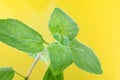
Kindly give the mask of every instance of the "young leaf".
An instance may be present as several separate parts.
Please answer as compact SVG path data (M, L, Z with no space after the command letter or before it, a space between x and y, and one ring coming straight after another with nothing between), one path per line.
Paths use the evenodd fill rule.
M55 40L56 40L61 43L62 39L61 35L59 33L55 33L53 36Z
M43 44L44 41L41 35L39 34L34 30L29 27L23 23L17 20L13 19L0 19L0 41L1 41L17 49L30 53L36 53L42 51L44 47Z
M44 80L64 80L64 78L63 73L61 73L58 75L54 76L52 72L51 72L49 68L48 68L43 79Z
M69 46L70 43L68 42L70 42L68 37L66 36L62 36L58 33L56 33L53 35L56 40L57 41L65 46Z
M96 74L101 74L102 72L101 66L99 61L97 57L95 55L93 51L88 47L84 45L76 40L71 41L71 44L70 44L72 52L73 58L73 62L80 68L88 72L90 72Z
M61 36L65 35L66 36L70 39L73 39L77 34L79 30L76 23L66 14L61 10L59 8L55 8L50 18L49 25L49 29L53 35L57 33L61 34Z
M62 39L62 44L65 46L69 47L70 41L68 37L67 36L63 36Z
M67 48L64 46L58 43L53 43L49 45L48 48L50 60L51 65L50 68L54 75L55 74L56 75L64 71L64 69L68 67L72 62L72 58L71 54L72 54L69 48Z
M8 67L9 68L0 68L0 80L12 80L14 76L14 70L13 69Z

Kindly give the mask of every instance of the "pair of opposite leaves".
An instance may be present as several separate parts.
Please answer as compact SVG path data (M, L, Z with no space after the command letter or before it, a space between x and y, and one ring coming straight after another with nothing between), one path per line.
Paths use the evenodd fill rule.
M49 29L53 36L56 41L48 45L47 49L48 49L50 61L50 65L44 76L44 80L64 80L63 76L63 72L69 65L73 63L77 65L80 68L88 72L90 72L96 74L101 74L102 72L101 66L99 61L92 50L88 47L76 40L75 38L78 33L79 30L77 24L67 15L61 10L59 8L55 8L50 18L49 25ZM0 41L1 41L15 48L28 53L28 54L33 56L44 50L44 45L42 44L46 43L45 41L40 34L23 23L17 20L13 19L0 19ZM5 80L9 79L10 80L13 78L14 74L14 70L11 68L1 68L0 71L0 80Z

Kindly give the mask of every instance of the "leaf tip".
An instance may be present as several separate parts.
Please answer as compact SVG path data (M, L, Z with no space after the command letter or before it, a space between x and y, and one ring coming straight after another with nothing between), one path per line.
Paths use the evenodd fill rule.
M99 75L102 74L103 74L103 71L100 66L100 69L95 73Z

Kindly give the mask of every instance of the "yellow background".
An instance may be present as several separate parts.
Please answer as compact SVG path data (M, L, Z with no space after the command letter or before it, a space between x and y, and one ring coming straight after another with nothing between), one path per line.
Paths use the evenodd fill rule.
M120 72L120 28L120 0L0 0L0 18L14 18L18 19L32 27L32 28L36 30L43 35L45 40L49 42L50 42L54 41L48 29L48 23L49 17L52 11L55 7L59 7L65 11L68 14L77 22L80 27L80 31L77 37L79 40L93 48L99 58L101 62L104 73L101 75L96 75L88 73L79 69L74 65L71 66L65 70L65 80L120 80L120 76L119 78ZM0 43L0 67L6 66L10 66L14 68L17 72L19 72L24 75L26 75L27 71L32 63L33 59L23 52L17 50L6 45L1 42ZM30 77L30 80L42 80L43 75L47 67L44 63L40 61L36 66L33 72ZM14 79L15 80L22 80L24 79L16 75Z

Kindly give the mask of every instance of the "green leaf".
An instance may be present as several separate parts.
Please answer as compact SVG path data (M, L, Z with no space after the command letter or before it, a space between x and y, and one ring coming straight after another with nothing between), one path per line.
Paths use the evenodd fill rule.
M17 20L13 19L0 19L0 41L1 41L17 49L30 53L36 53L42 51L44 47L43 44L44 40L43 40L41 35L39 34L34 30L29 27L23 23Z
M59 8L55 8L50 18L49 25L49 29L53 35L57 33L61 34L61 36L65 35L66 36L70 39L73 39L77 34L79 30L77 24L66 14L61 10Z
M62 44L67 47L69 47L70 41L68 37L67 36L63 36L62 39Z
M64 71L64 69L66 69L71 63L72 65L72 58L71 54L72 54L69 48L68 48L64 46L59 43L53 43L49 45L48 48L50 60L51 65L50 68L52 72L56 75Z
M9 68L0 68L0 80L12 80L14 76L14 70L13 69L8 67Z
M59 33L55 33L53 36L57 41L61 43L62 39L61 35Z
M50 70L49 68L48 68L43 79L44 80L64 80L64 78L63 73L61 73L55 76L53 74Z
M71 47L73 58L73 62L80 68L88 72L90 72L96 74L102 74L102 71L100 63L98 59L92 50L88 47L81 43L76 40L73 40L71 43L70 47Z
M58 42L68 47L70 43L68 42L70 42L68 37L66 36L62 36L58 33L56 33L53 35L54 37L57 41Z

